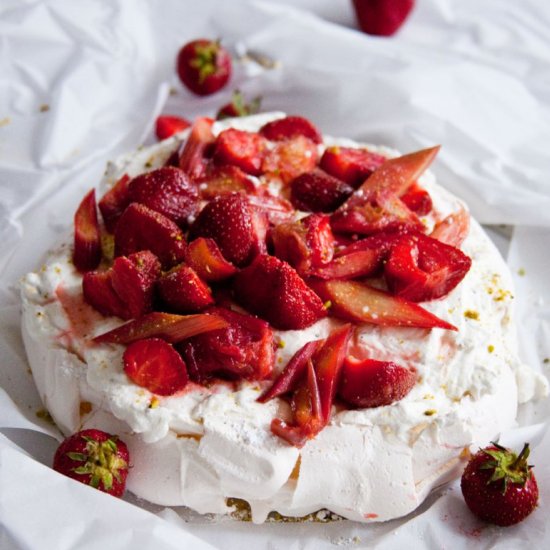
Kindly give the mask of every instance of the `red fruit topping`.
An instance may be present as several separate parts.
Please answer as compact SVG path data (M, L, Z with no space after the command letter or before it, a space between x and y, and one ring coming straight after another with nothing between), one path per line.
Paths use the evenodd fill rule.
M199 335L182 342L178 347L186 361L193 381L201 382L213 375L222 375L232 379L263 380L272 373L275 356L272 330L267 323L253 316L239 313L223 308L211 308L209 312L224 319L229 324L226 328Z
M433 207L432 201L428 191L420 187L417 183L413 183L400 198L403 203L412 211L416 213L417 215L422 216L429 214Z
M130 202L128 190L128 186L130 182L130 177L125 173L115 184L110 190L106 192L99 202L99 206L106 229L111 233L115 231L116 223Z
M272 384L256 401L264 403L274 398L296 389L297 385L303 377L307 369L307 364L314 354L321 346L324 342L322 339L306 343L306 344L296 352Z
M177 59L177 72L182 83L195 94L204 96L215 93L226 85L230 77L232 68L231 57L229 53L219 42L206 39L198 39L185 44L179 51Z
M128 449L125 443L116 436L96 429L87 429L76 433L65 439L58 448L54 456L53 469L62 474L104 492L120 498L124 494L130 459Z
M459 248L468 235L470 226L470 215L463 207L460 210L448 216L436 224L430 236L444 243Z
M148 251L141 251L126 257L119 257L115 259L113 264L111 281L113 289L125 305L129 318L139 317L152 310L154 288L161 269L160 263L154 254Z
M479 451L470 459L461 479L461 489L466 503L472 512L480 519L501 526L507 526L517 524L527 517L537 506L539 492L536 479L531 466L527 461L530 452L528 443L525 444L519 456L512 451L494 443L492 445Z
M254 184L247 174L237 167L229 165L221 166L216 166L212 165L205 176L199 183L198 187L202 199L210 200L221 194L235 192L241 192L246 194L250 194L254 193L256 189Z
M94 338L94 343L104 343L127 344L144 338L159 337L170 343L174 343L201 333L226 328L228 323L218 315L212 314L180 315L157 312L152 312Z
M205 176L207 167L206 154L213 143L215 139L212 130L213 120L208 118L198 118L194 123L186 141L182 144L177 154L179 155L178 166L194 181L199 180Z
M262 171L275 178L280 179L283 183L287 184L303 173L312 171L317 165L318 155L317 146L315 142L303 136L299 135L276 143L274 147L266 152L264 158L262 165Z
M362 31L372 35L391 36L399 29L406 19L414 6L414 0L352 0L359 25Z
M117 224L115 232L115 256L127 255L143 250L149 250L159 258L164 268L169 267L181 262L184 257L186 243L182 232L175 223L161 214L141 204L132 203L125 211Z
M363 234L368 234L383 230L401 229L405 228L422 231L423 226L418 217L398 198L425 170L433 160L440 147L433 147L386 161L381 167L376 170L346 202L333 214L331 221L334 231Z
M248 174L257 175L261 174L262 170L262 163L265 146L264 139L259 134L231 128L221 132L216 139L214 153L214 161L219 165L231 165L236 166Z
M244 97L240 91L237 90L233 92L231 102L221 107L216 116L216 120L222 120L227 118L247 116L258 113L260 110L261 102L261 98L257 97L247 103Z
M132 179L129 184L128 191L131 202L140 203L170 219L181 227L187 227L188 218L196 214L199 204L199 194L196 186L190 182L188 177L182 169L174 167L161 167L161 168L142 174Z
M216 243L213 239L200 237L189 243L187 248L185 258L188 265L198 274L200 278L206 281L219 281L228 278L237 272L237 268L225 259Z
M214 302L211 291L207 284L203 281L191 267L182 264L174 268L160 279L158 287L160 296L165 304L173 311L183 313L187 313L200 311L213 304Z
M281 197L271 195L264 187L259 187L256 194L247 196L249 201L258 211L265 213L270 224L277 225L294 219L295 215L295 211L291 203L285 199Z
M274 327L283 330L303 329L311 325L326 315L326 310L318 296L309 288L295 270L287 263L275 257L266 255L259 255L251 265L236 274L233 286L237 300L247 309L267 320Z
M247 264L259 253L265 250L266 246L265 242L267 227L261 214L252 207L246 197L239 193L231 193L219 196L207 204L199 214L191 228L191 236L212 238L218 246L224 258L239 266Z
M112 270L106 271L95 271L84 273L82 284L84 300L104 316L116 316L124 319L128 319L132 317L128 310L127 306L115 291L112 284Z
M357 323L367 323L385 326L403 326L425 328L442 328L452 330L458 330L454 326L441 319L414 303L369 286L360 282L343 280L311 281L310 285L323 300L330 303L329 311L330 315Z
M291 201L295 208L306 211L319 212L331 212L340 206L353 192L353 188L344 182L332 176L321 170L317 169L313 171L304 173L293 180L290 185L291 189Z
M181 356L170 344L159 338L149 338L133 342L126 349L123 355L124 371L131 381L139 386L147 389L151 392L163 396L169 396L183 389L188 381L186 366Z
M346 402L354 406L362 408L370 408L388 405L405 397L415 385L417 378L416 370L404 367L392 362L369 359L360 360L348 355L345 359L338 394Z
M445 296L458 285L471 267L471 259L458 249L421 234L403 235L393 246L384 268L384 274L390 290L393 294L415 302L427 301L432 300Z
M99 265L102 256L99 226L97 215L95 195L95 190L92 189L84 198L80 204L74 216L74 239L73 262L75 266L79 271L84 272L94 269Z
M367 149L332 146L326 149L321 158L319 166L329 174L355 188L361 184L378 168L387 160L384 156L367 150Z
M318 129L308 120L299 116L287 116L287 117L275 120L264 125L259 131L266 139L273 141L279 141L301 136L307 138L317 144L322 143L322 136Z
M155 130L155 134L158 140L163 140L168 138L179 132L180 132L188 128L191 124L188 120L175 116L163 115L165 116L160 116L156 119Z

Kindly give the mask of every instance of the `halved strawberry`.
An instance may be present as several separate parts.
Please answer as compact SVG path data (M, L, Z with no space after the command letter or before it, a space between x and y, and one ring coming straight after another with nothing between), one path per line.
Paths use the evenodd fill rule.
M222 329L228 326L228 322L218 315L212 314L178 315L158 312L152 312L94 338L94 343L104 343L127 344L145 338L158 337L170 343L174 343L208 331Z
M275 120L266 124L260 128L259 133L269 140L274 141L279 141L300 136L307 138L317 144L322 143L322 136L318 129L308 120L299 116L289 116Z
M353 192L353 188L343 181L334 177L319 169L312 170L314 171L304 173L292 180L290 184L291 192L291 201L295 208L306 211L317 212L331 212L343 204L343 203Z
M159 281L158 287L160 296L165 304L173 311L183 313L198 312L213 304L214 302L211 291L207 284L203 281L193 269L185 264L181 264L162 276Z
M253 208L245 196L239 193L231 193L219 196L208 203L199 214L191 228L191 238L202 237L211 238L215 241L224 257L229 261L239 266L247 264L259 253L265 251L266 247L265 241L267 229L266 222L262 220L262 215Z
M370 408L388 405L401 399L407 395L414 386L418 377L416 369L401 366L393 362L366 359L360 360L348 355L345 360L338 392L339 397L351 405L362 408Z
M213 119L203 117L197 118L192 127L191 131L186 140L181 146L178 152L179 161L178 166L194 181L201 179L205 175L207 164L206 155L207 151L214 142L215 138L212 132Z
M422 188L415 181L400 197L401 201L412 211L420 216L424 216L430 213L433 207L433 205L431 197L427 190Z
M104 316L116 316L124 319L128 319L132 317L126 305L115 291L112 284L112 270L106 271L91 271L84 274L82 283L83 295L85 301Z
M130 180L129 174L124 174L115 184L110 190L105 193L99 202L99 206L106 229L111 233L113 233L118 220L130 202L128 191L128 187Z
M185 259L186 263L198 274L200 278L206 281L219 281L228 278L237 272L237 268L225 259L215 241L210 238L200 237L190 242L186 250Z
M210 200L221 194L235 192L242 192L246 194L251 194L255 192L255 185L245 172L236 166L228 165L220 166L210 165L203 179L199 182L198 187L201 198L206 200Z
M390 290L395 295L417 302L433 300L445 296L459 284L471 267L471 259L458 249L421 234L403 235L393 246L384 268L384 274Z
M95 190L89 191L81 202L74 216L74 238L73 261L74 265L79 271L84 272L95 269L100 263L102 255L100 233L96 207Z
M275 358L273 336L272 330L266 322L250 315L238 313L229 309L216 307L210 309L209 313L225 320L227 324L226 328L216 330L190 338L178 345L179 349L186 361L191 378L198 382L203 382L212 376L220 375L234 379L263 380L271 374Z
M319 280L310 282L310 285L325 302L330 302L329 315L357 323L367 323L385 326L403 326L425 328L442 328L450 330L458 330L453 325L441 319L414 303L357 281L337 280Z
M265 140L259 134L231 128L221 132L216 139L214 153L214 161L219 165L232 165L238 167L248 174L257 175L261 174L262 170L262 163L265 147Z
M199 206L199 194L196 186L190 182L188 177L182 169L174 167L161 167L133 178L129 183L128 190L130 201L140 203L172 220L179 226L184 228L187 226L189 217L195 215Z
M363 148L355 148L335 146L331 146L326 149L321 158L320 162L320 166L324 171L354 187L361 185L369 176L387 160L386 157Z
M159 258L164 268L169 267L181 262L184 257L186 245L183 233L175 223L161 214L141 204L132 203L124 212L116 226L115 233L115 256L127 255L143 250L149 250Z
M124 371L131 381L139 386L147 389L153 393L163 396L169 396L181 390L187 385L188 377L185 363L182 358L174 348L164 340L157 338L149 338L133 342L128 346L123 355Z
M121 300L125 304L130 318L135 318L151 311L153 306L153 294L156 282L160 274L160 263L156 256L148 251L142 251L130 255L126 257L122 256L115 259L113 263L111 280L113 288Z
M317 165L318 155L317 146L315 142L301 135L300 135L281 141L276 142L274 147L270 149L265 153L261 169L269 177L280 179L283 183L287 184L303 173L312 171Z
M191 123L187 120L177 116L163 115L158 117L157 117L155 125L155 134L158 140L163 140L168 138L175 134L184 130L191 126Z
M237 300L247 309L265 319L274 327L283 330L303 329L326 316L326 310L321 300L305 283L295 270L287 263L275 257L267 255L259 255L252 264L235 275L233 286Z

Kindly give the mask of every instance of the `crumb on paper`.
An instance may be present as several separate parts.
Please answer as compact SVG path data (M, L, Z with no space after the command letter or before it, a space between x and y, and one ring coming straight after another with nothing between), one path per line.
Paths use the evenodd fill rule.
M52 417L49 412L45 409L39 409L36 411L36 415L39 419L44 420L49 423L53 425L55 425L55 423Z
M3 127L9 125L11 122L11 118L9 117L5 117L1 119L0 120L0 127Z
M172 86L169 89L169 95L172 96L177 96L178 94L178 89L176 87Z
M526 270L522 267L520 268L519 268L517 272L519 276L525 276L526 272Z
M39 110L41 112L48 112L50 109L50 105L45 103L40 105Z

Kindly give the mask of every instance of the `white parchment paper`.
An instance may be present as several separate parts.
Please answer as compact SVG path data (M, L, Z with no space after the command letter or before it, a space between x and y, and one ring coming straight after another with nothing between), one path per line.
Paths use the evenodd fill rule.
M42 407L29 373L19 333L18 278L39 264L41 256L72 223L73 212L85 191L98 183L107 160L152 140L152 122L161 111L182 116L213 115L237 87L248 97L263 95L263 110L279 110L307 115L324 133L384 144L406 151L439 143L444 147L433 168L440 183L466 200L481 223L515 225L512 239L499 239L516 279L522 357L536 369L549 374L550 343L550 213L550 7L541 0L419 0L407 24L392 39L372 37L357 32L348 0L243 1L143 0L126 1L72 0L33 1L2 0L0 14L0 548L176 548L268 548L273 549L376 548L517 548L520 544L539 548L550 544L550 531L545 510L550 500L550 436L546 430L550 412L547 401L524 409L520 418L526 426L504 435L503 442L518 445L529 439L535 446L532 457L541 491L540 506L524 524L506 529L486 526L473 519L463 504L457 482L437 492L411 517L369 527L347 521L328 525L268 525L187 523L181 511L150 506L129 496L123 502L65 479L48 468L60 434L35 414ZM237 63L230 86L211 97L196 98L182 88L174 74L174 58L182 43L201 36L221 38L237 59L251 52L276 62L270 68L249 60Z

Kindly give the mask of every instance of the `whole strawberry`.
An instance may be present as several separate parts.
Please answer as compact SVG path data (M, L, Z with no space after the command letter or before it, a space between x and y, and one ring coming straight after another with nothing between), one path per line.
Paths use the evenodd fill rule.
M360 28L366 33L374 35L387 36L393 35L402 25L414 6L414 0L353 0L353 3Z
M472 456L462 476L461 483L462 492L467 505L474 514L482 520L502 526L507 526L515 524L526 518L536 507L538 500L538 486L531 467L527 462L529 454L529 444L525 444L519 456L512 451L494 443L488 447L482 449Z
M182 83L195 94L203 96L213 94L225 86L230 78L232 67L231 57L227 50L217 41L205 39L198 39L185 44L179 51L177 59L177 72Z
M88 429L76 433L65 439L58 448L55 454L53 465L54 470L83 483L91 486L114 496L121 497L124 493L129 464L129 454L126 444L115 436L96 429Z

